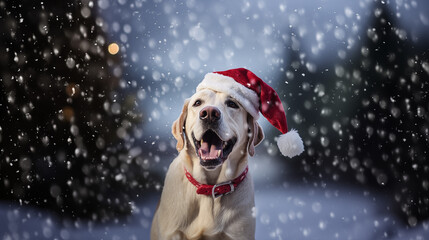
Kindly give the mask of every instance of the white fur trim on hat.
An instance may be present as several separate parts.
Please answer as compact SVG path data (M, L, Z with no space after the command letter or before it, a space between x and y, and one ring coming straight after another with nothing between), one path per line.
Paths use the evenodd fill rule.
M291 130L284 134L280 135L278 139L277 140L277 144L279 149L282 154L283 155L288 157L291 158L300 154L304 151L304 147L303 142L296 130L292 129Z
M198 85L196 90L197 92L204 89L208 89L219 92L223 92L229 94L233 98L238 101L249 114L253 116L254 120L259 118L259 98L257 94L252 90L235 81L233 78L221 74L215 73L207 73L201 83Z

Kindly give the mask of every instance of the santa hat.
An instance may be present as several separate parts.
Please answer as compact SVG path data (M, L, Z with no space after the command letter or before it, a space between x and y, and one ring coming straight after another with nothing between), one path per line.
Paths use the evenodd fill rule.
M274 89L269 86L252 72L244 68L238 68L225 71L215 72L206 74L202 82L198 85L196 90L210 89L219 92L224 92L228 94L240 103L250 115L257 119L259 118L259 112L275 127L283 134L278 138L277 143L280 151L283 155L291 158L302 153L304 149L302 140L295 129L288 131L286 117L282 103Z

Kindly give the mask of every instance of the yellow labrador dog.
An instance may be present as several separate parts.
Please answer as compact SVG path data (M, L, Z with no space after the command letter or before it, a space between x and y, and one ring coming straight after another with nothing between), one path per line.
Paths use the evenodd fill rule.
M181 114L172 127L172 133L177 141L177 148L179 155L173 160L167 172L159 205L153 219L151 233L151 240L190 239L240 239L247 240L255 238L255 219L252 215L252 210L255 206L254 199L254 190L251 176L248 172L248 157L254 155L256 146L263 140L264 136L263 132L256 120L260 108L272 115L278 111L285 116L280 100L270 102L263 100L259 108L259 96L247 87L235 82L234 77L248 79L249 84L254 84L255 75L246 69L235 69L225 73L232 76L213 73L207 75L193 96L185 101ZM259 85L254 88L263 90L264 83L258 77ZM295 149L295 144L288 144L287 149ZM273 99L279 99L275 93ZM272 110L269 109L272 104Z
M181 115L173 124L172 132L177 141L177 149L180 153L171 164L167 173L159 206L155 214L152 225L151 234L151 240L184 239L254 239L255 229L255 220L252 216L252 209L254 205L254 191L250 173L231 194L217 197L196 194L196 187L188 180L184 171L188 171L196 181L212 185L226 182L236 178L243 173L247 167L248 155L254 155L254 148L263 138L263 132L258 124L236 100L224 93L206 89L198 92L185 102Z

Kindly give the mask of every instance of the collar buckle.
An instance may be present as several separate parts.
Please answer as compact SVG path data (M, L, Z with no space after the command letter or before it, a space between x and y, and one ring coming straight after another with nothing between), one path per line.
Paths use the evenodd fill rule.
M222 196L227 195L233 192L234 192L235 189L233 184L232 181L227 181L227 182L216 184L213 186L212 191L212 195L213 199L215 199ZM223 186L227 186L225 185L229 185L230 189L231 190L224 193L218 193L216 192L216 188Z

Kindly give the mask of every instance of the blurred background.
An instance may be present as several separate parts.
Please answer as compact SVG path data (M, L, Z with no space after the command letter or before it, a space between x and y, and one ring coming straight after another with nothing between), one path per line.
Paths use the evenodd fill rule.
M167 167L176 155L175 141L170 132L171 123L179 116L184 99L191 96L206 73L240 67L248 68L275 89L283 100L289 127L297 129L304 140L305 153L293 159L281 157L274 139L280 134L264 119L259 120L267 136L249 163L255 183L257 239L426 239L429 234L429 52L429 3L423 0L368 0L254 1L70 0L60 1L0 0L0 217L0 236L5 239L149 239L150 223L159 197Z

